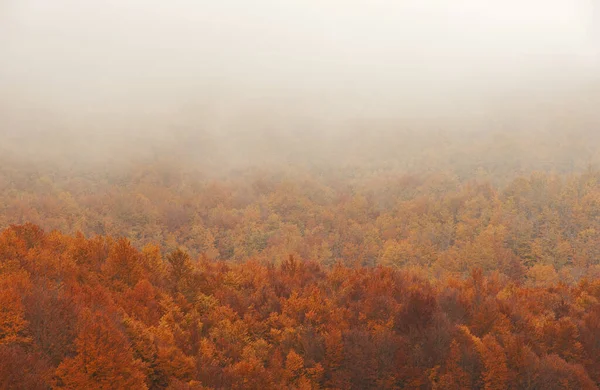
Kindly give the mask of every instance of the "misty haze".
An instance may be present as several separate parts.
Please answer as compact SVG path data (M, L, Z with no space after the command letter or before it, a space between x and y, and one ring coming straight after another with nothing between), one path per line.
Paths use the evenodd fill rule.
M600 383L600 3L596 0L323 0L171 0L5 0L0 2L0 389L34 389L599 389Z
M248 155L247 164L255 163L254 148L280 155L279 141L286 148L298 148L309 159L312 151L321 157L328 152L314 147L325 142L334 150L344 134L370 139L377 132L420 133L432 130L494 132L527 131L550 124L576 110L571 119L592 127L597 114L600 50L597 3L593 1L533 1L483 2L467 0L454 3L445 1L304 2L254 1L251 6L237 1L104 1L5 1L0 8L0 80L3 144L35 156L72 154L72 158L87 158L101 153L102 159L110 159L114 153L141 153L169 147L168 153L203 154L227 151L214 157L222 163L234 154ZM575 130L594 130L578 123ZM378 155L377 149L363 152Z

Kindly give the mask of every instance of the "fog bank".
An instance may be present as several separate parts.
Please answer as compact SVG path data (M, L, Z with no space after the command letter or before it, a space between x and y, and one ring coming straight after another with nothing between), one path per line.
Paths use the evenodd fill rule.
M388 128L403 128L416 121L440 120L435 126L444 128L444 119L454 117L480 121L509 109L523 112L535 106L541 116L553 106L593 91L600 78L600 28L598 2L591 0L460 1L438 0L315 1L235 0L205 1L78 0L11 0L0 3L0 134L21 147L31 146L35 138L58 137L57 148L80 148L91 141L96 149L109 145L112 151L146 143L154 145L233 133L256 135L313 132L318 137L386 124Z

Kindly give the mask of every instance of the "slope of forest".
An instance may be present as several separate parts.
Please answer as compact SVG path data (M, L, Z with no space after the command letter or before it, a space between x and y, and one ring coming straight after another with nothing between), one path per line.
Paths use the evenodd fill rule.
M80 234L70 236L55 232L46 233L33 224L9 227L0 234L0 382L4 388L43 389L50 387L69 389L201 389L216 388L248 389L387 388L460 389L595 389L600 381L600 281L583 280L574 285L522 286L495 272L487 276L475 269L468 278L432 282L415 272L384 267L324 267L313 261L298 261L292 256L276 266L252 262L193 261L180 249L162 257L158 247L150 245L139 251L126 240L97 236L88 240Z
M146 389L363 389L367 388L474 389L597 389L600 381L600 174L592 168L555 173L506 173L497 181L478 170L463 178L452 169L414 174L383 167L275 170L264 168L212 175L166 163L142 164L119 169L63 168L11 162L0 169L0 349L0 387L11 389Z
M434 277L467 276L474 266L486 272L497 271L515 281L533 284L556 281L568 283L600 275L600 172L590 169L568 174L535 173L524 176L515 175L503 184L494 184L485 177L474 176L463 179L452 173L396 174L390 171L361 169L279 172L254 170L224 177L212 177L166 165L143 165L126 170L76 172L4 167L0 172L0 228L31 222L49 231L56 229L66 233L82 232L86 236L103 235L128 238L137 249L149 244L159 244L164 253L181 248L195 259L199 257L239 262L251 259L277 264L292 254L299 260L311 260L327 266L340 262L348 266L372 266L380 264L398 268L411 267Z
M0 0L0 390L271 390L417 389L422 390L600 390L600 0L513 1L449 0L298 1Z
M211 169L211 165L186 157L166 158L163 153L138 163L118 161L103 167L87 161L31 160L3 155L0 178L0 388L15 389L451 389L597 389L600 384L600 172L592 167L598 151L580 146L583 140L548 132L548 137L475 134L471 137L424 141L407 138L402 155L395 157L391 137L365 145L346 143L357 153L338 152L349 158L334 162L299 156L282 167L258 161L255 167Z

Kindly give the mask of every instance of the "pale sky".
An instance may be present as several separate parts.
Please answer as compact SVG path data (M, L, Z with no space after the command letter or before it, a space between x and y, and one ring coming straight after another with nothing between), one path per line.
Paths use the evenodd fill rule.
M277 0L169 0L3 0L0 4L0 92L1 102L14 101L41 105L58 117L99 111L107 115L137 112L173 112L199 104L238 105L314 104L314 110L342 109L392 110L467 97L474 98L499 91L596 79L600 72L600 32L597 0Z

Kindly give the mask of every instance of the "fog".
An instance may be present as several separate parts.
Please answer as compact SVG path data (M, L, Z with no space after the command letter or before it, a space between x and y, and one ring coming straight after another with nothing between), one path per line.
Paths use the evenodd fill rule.
M453 130L452 120L458 118L479 131L500 126L508 131L515 112L532 112L542 117L567 102L593 118L600 72L600 4L594 0L403 0L290 1L188 0L5 0L0 3L0 132L3 152L30 156L44 154L64 155L68 149L87 157L102 149L102 159L136 150L150 153L165 147L180 154L220 150L217 159L243 152L249 160L257 154L247 153L254 148L264 153L282 148L277 137L294 134L312 143L351 133L366 137L381 126L398 132L409 127L416 133L435 123L436 130Z

